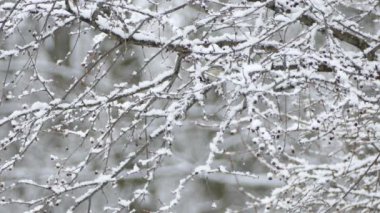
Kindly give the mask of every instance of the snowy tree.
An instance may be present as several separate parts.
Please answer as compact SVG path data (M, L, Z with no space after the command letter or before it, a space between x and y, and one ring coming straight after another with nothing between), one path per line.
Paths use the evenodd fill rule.
M0 106L0 212L169 212L376 212L380 211L380 15L380 1L372 0L171 0L0 0L0 76L2 80Z

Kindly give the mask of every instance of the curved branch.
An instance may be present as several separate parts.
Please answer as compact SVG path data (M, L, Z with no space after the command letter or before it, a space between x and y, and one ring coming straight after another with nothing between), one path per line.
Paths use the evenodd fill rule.
M363 37L346 30L347 29L336 27L338 26L333 26L329 25L329 29L331 29L333 33L333 36L340 40L356 47L362 51L366 53L366 58L368 58L368 60L373 61L377 59L377 58L375 53L378 48L376 47L372 47L371 49L371 45ZM308 14L304 14L300 17L299 21L303 23L305 25L309 27L319 22L316 18L313 17ZM275 1L269 1L266 5L267 8L274 11L280 11L281 7L280 9L275 3ZM262 0L247 0L250 2L265 2ZM369 48L369 51L365 51L368 50Z

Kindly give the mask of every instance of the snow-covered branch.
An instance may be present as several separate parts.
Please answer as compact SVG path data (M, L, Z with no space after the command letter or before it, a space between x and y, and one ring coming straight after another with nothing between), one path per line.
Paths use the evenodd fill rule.
M85 212L99 211L112 212L207 212L241 211L272 212L373 212L379 211L380 70L379 55L380 46L379 3L371 0L354 1L316 0L240 0L236 1L214 0L110 0L15 0L0 2L0 174L0 211L35 212L50 211Z

